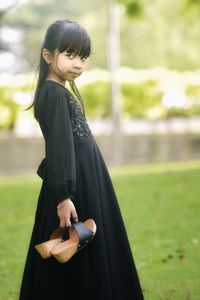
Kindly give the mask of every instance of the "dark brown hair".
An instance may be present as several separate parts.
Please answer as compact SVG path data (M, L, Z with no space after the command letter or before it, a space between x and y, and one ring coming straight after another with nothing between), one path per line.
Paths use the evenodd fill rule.
M41 50L39 66L38 67L38 80L33 102L28 108L24 109L27 110L34 106L37 101L38 92L40 87L46 79L49 72L49 68L43 57L42 52L45 47L48 50L52 53L56 50L61 53L65 51L72 53L81 57L86 58L90 56L91 50L91 43L90 38L84 28L74 21L66 20L58 20L49 26L47 30ZM84 113L83 100L74 81L69 81L70 86L76 97L77 97L81 104ZM36 112L34 108L34 115L36 119Z

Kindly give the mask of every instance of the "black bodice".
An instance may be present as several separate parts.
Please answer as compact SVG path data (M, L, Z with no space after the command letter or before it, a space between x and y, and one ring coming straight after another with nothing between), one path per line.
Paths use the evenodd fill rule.
M92 136L92 134L87 122L87 121L79 105L76 100L71 93L67 90L66 90L68 106L69 107L69 111L71 122L72 129L74 140L83 140L86 138L91 138Z

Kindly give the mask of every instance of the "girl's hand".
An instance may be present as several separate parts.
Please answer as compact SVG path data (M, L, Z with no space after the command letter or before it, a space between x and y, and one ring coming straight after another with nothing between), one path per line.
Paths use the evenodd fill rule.
M74 205L70 198L68 198L58 204L57 209L57 214L60 220L60 225L59 225L61 228L70 227L71 225L70 219L72 215L74 222L78 222L78 216Z

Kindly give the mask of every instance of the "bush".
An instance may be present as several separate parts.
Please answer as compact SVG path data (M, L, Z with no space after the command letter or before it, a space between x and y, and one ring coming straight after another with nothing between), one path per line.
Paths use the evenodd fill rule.
M200 88L199 83L190 84L186 85L185 90L187 96L189 100L190 106L190 115L200 115Z
M97 80L90 83L81 86L80 89L81 94L83 97L85 104L87 115L87 116L92 117L100 117L104 118L109 116L110 109L109 96L109 90L110 90L108 81Z
M175 73L184 90L187 97L187 103L181 107L176 107L176 102L174 106L167 107L162 104L162 98L164 94L165 84L171 83L175 72L164 70L126 70L122 69L119 73L121 84L121 99L122 117L129 118L136 118L159 119L167 118L175 116L187 116L200 115L200 96L199 75L197 71L190 74ZM85 103L86 112L88 117L93 118L99 117L102 118L108 118L111 114L110 88L109 73L102 70L89 71L84 78L88 81L78 84ZM30 93L32 89L33 79L32 74L26 75L17 75L13 78L8 79L6 85L1 82L0 89L0 128L13 128L16 121L18 112L22 105L14 102L16 92ZM171 102L173 103L173 98Z
M121 94L122 114L123 116L132 118L136 117L143 118L148 117L149 110L159 106L161 101L162 93L159 89L158 81L154 80L147 80L142 82L129 82L121 84ZM80 89L82 95L85 103L87 114L90 117L109 117L111 109L110 104L110 81L95 80L95 81L82 85Z
M162 93L159 89L158 85L158 81L154 80L145 80L147 81L132 83L123 83L122 86L122 100L123 114L127 117L147 118L150 110L160 105L162 94Z
M17 118L17 113L19 105L14 102L13 99L13 92L10 88L2 86L0 86L0 128L12 129L13 128Z

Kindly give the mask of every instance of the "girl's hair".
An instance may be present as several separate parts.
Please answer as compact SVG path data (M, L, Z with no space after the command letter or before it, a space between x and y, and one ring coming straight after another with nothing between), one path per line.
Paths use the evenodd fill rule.
M77 23L75 21L71 21L66 19L67 20L59 20L51 24L47 30L41 50L39 66L38 67L38 80L33 102L28 108L24 109L27 110L34 106L35 107L40 86L41 86L48 76L49 70L48 64L46 62L43 57L42 52L45 47L48 50L52 53L57 49L59 53L66 51L85 58L89 57L91 50L91 43L90 38L87 33L86 30ZM74 81L69 81L70 86L76 97L77 97L81 104L84 113L83 100ZM36 110L34 109L34 114L34 115L37 120L36 114Z

